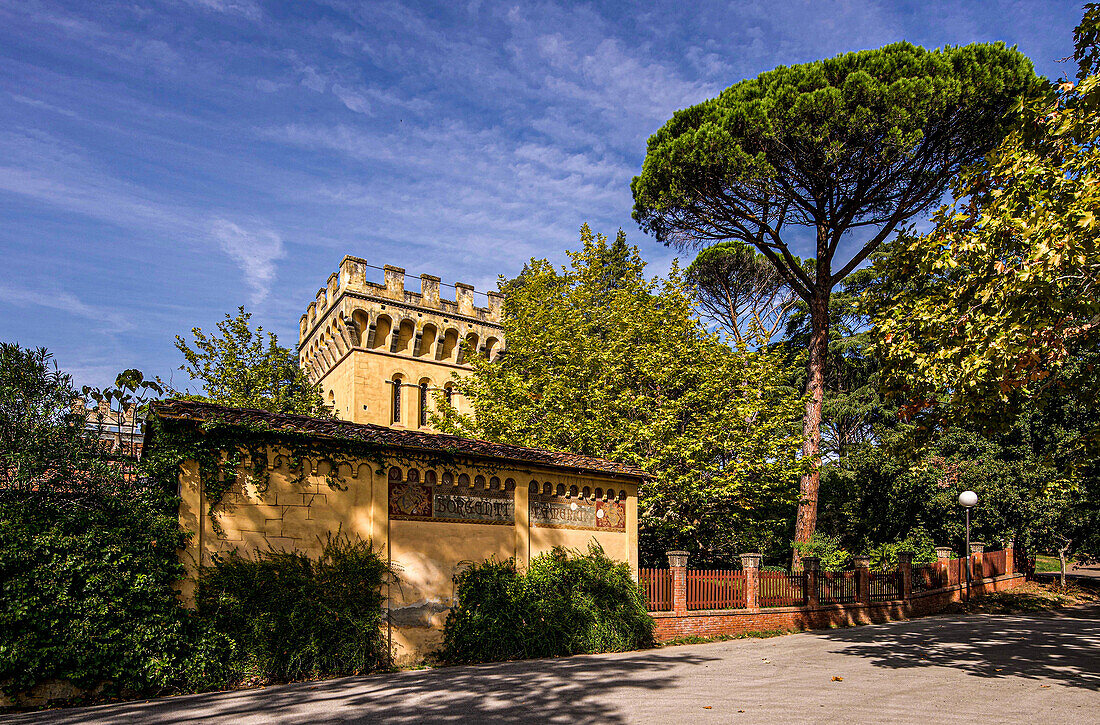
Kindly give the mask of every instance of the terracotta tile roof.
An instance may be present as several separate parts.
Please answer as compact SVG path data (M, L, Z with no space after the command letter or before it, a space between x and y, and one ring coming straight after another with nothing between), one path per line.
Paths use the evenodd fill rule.
M363 441L407 450L454 454L468 457L516 462L558 469L640 479L649 475L636 466L583 455L530 448L444 434L389 428L371 424L360 424L334 419L271 413L260 409L238 408L196 401L168 400L153 403L150 415L164 420L203 422L218 421L225 424L267 428L294 434L353 441Z

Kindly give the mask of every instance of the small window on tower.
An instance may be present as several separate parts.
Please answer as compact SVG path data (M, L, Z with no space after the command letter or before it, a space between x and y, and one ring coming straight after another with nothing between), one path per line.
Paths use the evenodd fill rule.
M402 376L398 374L393 376L392 382L393 387L392 392L392 421L398 424L401 420L401 398Z

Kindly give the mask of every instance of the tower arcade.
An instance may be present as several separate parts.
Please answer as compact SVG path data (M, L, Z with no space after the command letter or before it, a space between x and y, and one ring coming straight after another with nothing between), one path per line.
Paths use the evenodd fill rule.
M454 374L465 376L471 372L466 350L491 359L503 352L505 344L501 322L503 294L488 291L486 307L475 307L473 286L456 282L454 302L440 297L441 278L422 274L420 293L404 290L405 269L385 265L383 285L367 281L368 262L358 257L345 256L300 320L299 362L312 381L319 383L326 400L341 420L432 432L430 417L436 393L442 390L462 413L466 402L456 393L450 393Z

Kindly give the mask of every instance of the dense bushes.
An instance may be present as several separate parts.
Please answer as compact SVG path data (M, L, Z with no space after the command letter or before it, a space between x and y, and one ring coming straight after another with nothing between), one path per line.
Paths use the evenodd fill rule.
M198 615L206 630L207 643L225 642L230 647L226 674L234 681L254 679L273 681L374 672L390 665L389 651L383 635L382 586L391 578L391 569L367 543L339 535L330 536L321 555L314 560L299 552L265 551L247 559L234 552L203 571L199 581Z
M63 679L88 690L102 685L105 694L165 688L178 679L179 664L185 657L192 626L171 585L184 574L176 553L183 540L176 518L165 511L165 496L147 488L120 484L117 489L66 495L0 492L0 685L9 697L50 679Z
M526 572L517 572L513 561L490 561L472 566L457 577L456 604L446 619L443 659L456 663L493 661L639 649L653 642L653 624L627 564L610 560L594 542L586 555L559 548L534 558Z

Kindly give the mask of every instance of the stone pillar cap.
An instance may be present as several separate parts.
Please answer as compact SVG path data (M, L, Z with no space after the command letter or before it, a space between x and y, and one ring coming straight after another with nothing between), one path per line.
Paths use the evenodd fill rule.
M812 570L816 571L820 569L820 557L814 556L804 556L801 560L804 570Z
M762 559L762 555L758 553L742 553L740 556L743 568L759 568Z
M970 553L983 553L985 545L984 542L976 542L972 541L970 544Z
M853 556L853 566L856 568L869 568L870 564L870 557L865 555L861 555L857 556Z
M953 551L951 547L935 547L937 558L942 559L949 559Z
M686 567L689 554L687 551L678 550L676 551L667 551L666 555L668 558L670 568Z

